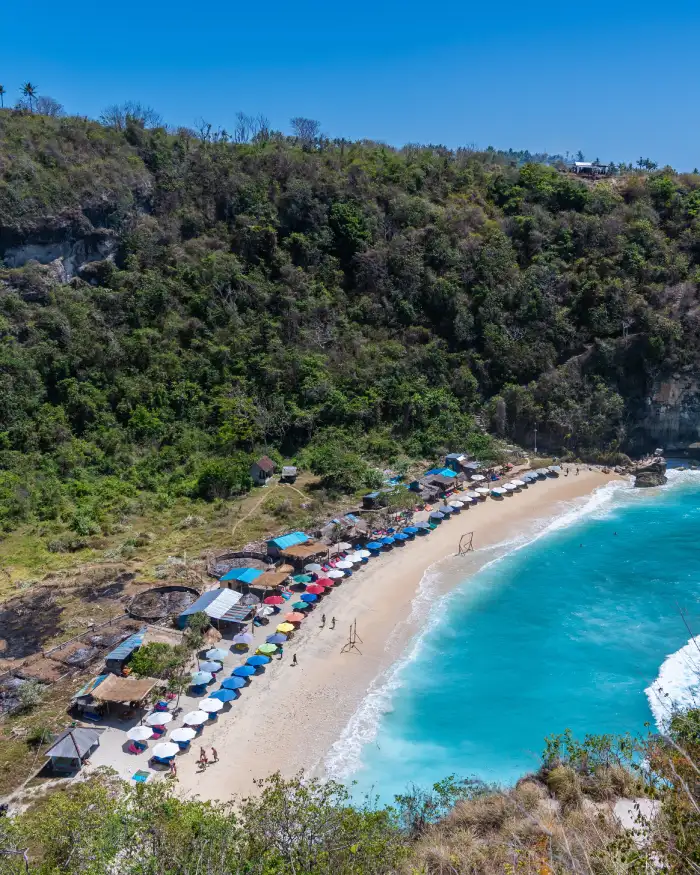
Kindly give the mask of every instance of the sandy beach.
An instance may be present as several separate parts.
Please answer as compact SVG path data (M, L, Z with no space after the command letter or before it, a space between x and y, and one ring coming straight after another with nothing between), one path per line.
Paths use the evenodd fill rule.
M327 595L284 649L284 660L274 659L264 672L203 733L202 744L216 747L221 761L200 772L194 753L178 758L179 792L222 801L254 791L254 781L280 770L286 778L302 770L323 775L323 759L357 709L375 679L394 663L423 623L411 609L425 572L444 560L465 564L465 570L475 568L475 553L456 558L461 535L472 531L475 550L508 541L529 530L536 520L549 519L609 481L620 478L595 469L544 481L500 501L489 499L445 522L435 531L375 559ZM353 622L362 640L357 651L341 652ZM260 644L275 629L273 623L254 632ZM337 619L335 630L329 629L332 615ZM290 665L294 653L298 658L298 667ZM327 618L325 629L320 626L323 612Z

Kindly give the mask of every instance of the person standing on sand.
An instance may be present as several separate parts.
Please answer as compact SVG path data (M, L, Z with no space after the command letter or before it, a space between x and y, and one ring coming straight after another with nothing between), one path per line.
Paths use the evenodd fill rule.
M283 649L283 645L280 644L279 647L278 659L281 660L283 659L283 655L284 653Z
M321 628L325 627L326 621L326 615L324 614L322 614L321 621Z
M205 749L202 746L200 749L200 756L199 761L203 768L208 764L208 761Z
M333 629L335 628L336 623L336 619L333 615L331 622L331 624L330 628Z
M298 655L294 654L293 657L291 665L293 666L297 666L298 665L297 656Z
M218 753L216 749L212 745L212 753L213 761L214 763L218 762Z

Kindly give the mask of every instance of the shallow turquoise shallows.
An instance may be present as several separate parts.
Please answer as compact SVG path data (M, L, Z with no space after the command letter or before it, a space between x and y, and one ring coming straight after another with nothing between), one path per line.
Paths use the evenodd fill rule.
M670 486L648 492L620 486L569 525L550 528L523 548L512 551L459 584L434 611L428 629L390 679L376 735L361 748L360 761L351 757L352 723L340 744L348 744L347 759L336 744L333 763L337 774L358 782L359 792L373 791L385 802L412 783L428 785L452 773L506 784L538 766L545 736L569 728L580 737L587 733L644 733L646 723L656 726L646 691L656 679L667 656L679 652L691 637L679 613L682 609L693 635L700 631L700 474L673 472ZM673 670L664 673L669 684L673 685Z

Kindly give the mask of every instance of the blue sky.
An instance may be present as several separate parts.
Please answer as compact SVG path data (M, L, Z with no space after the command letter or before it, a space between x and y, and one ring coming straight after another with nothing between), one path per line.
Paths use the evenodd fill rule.
M503 0L497 3L358 0L351 5L310 0L253 2L126 0L112 4L72 0L66 5L47 0L27 0L4 5L0 79L14 101L21 82L30 79L44 93L59 99L68 111L95 116L108 104L133 99L152 105L173 125L192 125L198 117L231 130L236 110L266 114L274 128L287 130L290 116L303 115L319 119L327 135L380 140L397 145L414 142L522 148L553 153L582 149L587 158L630 161L644 156L684 171L700 165L700 70L696 46L700 32L700 4L695 0L577 5L546 0L533 4Z

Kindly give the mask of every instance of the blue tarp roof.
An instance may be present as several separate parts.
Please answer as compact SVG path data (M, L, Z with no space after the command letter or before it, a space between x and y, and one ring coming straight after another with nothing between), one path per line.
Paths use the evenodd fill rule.
M144 629L127 638L106 656L105 660L123 661L129 657L141 644L145 635L146 630Z
M268 545L272 545L281 550L301 544L305 543L310 540L308 535L303 532L297 531L268 541Z
M438 475L448 477L457 477L456 472L449 468L435 468L426 472L425 476Z
M230 571L219 580L224 581L229 581L234 580L246 583L251 583L264 573L262 570L255 568L246 567L242 568L235 568Z

